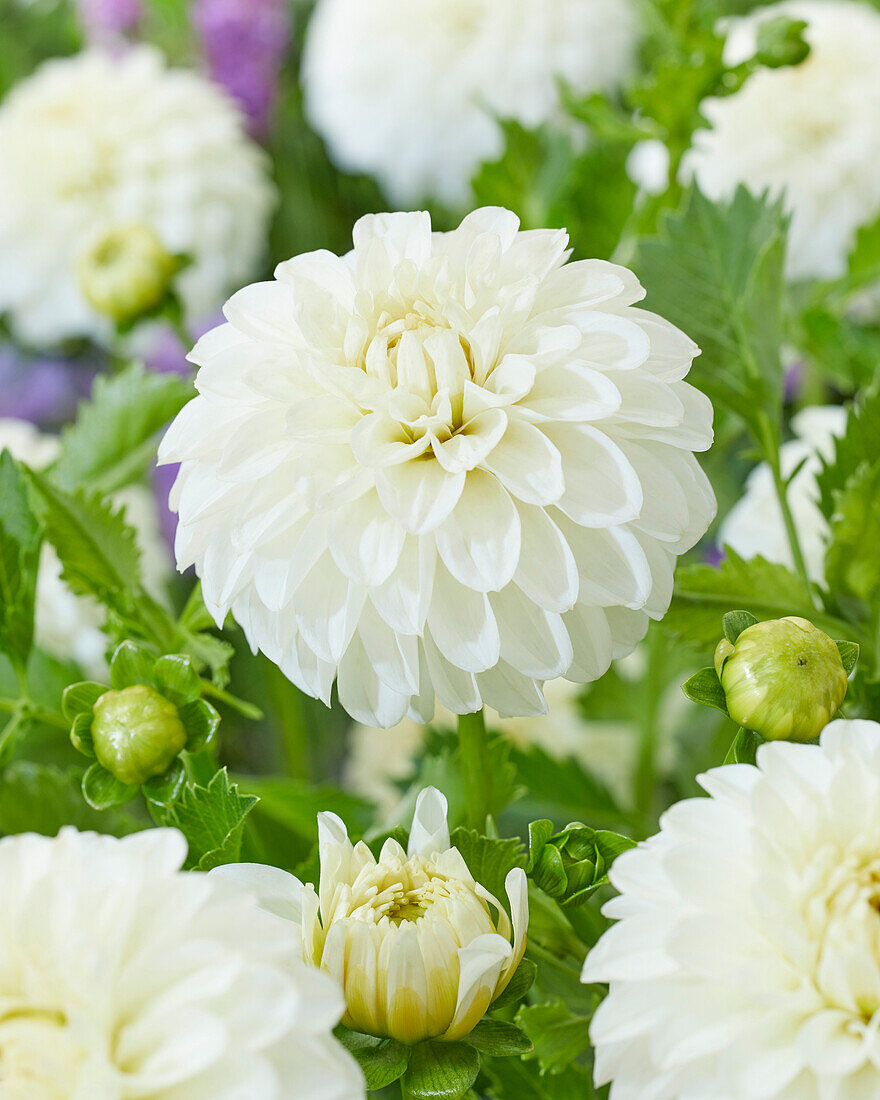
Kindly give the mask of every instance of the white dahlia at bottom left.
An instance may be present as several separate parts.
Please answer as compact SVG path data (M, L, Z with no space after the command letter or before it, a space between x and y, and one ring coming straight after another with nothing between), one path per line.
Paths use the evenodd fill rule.
M713 491L691 452L711 445L711 404L683 380L698 349L687 336L656 315L633 307L645 294L630 271L602 261L567 263L567 233L555 230L518 232L518 219L505 209L476 210L450 233L432 233L427 213L366 216L354 228L354 250L340 258L326 251L302 255L278 266L276 280L243 289L225 305L227 323L207 334L193 350L199 394L179 415L161 445L160 460L183 463L170 500L179 517L176 550L179 569L195 563L207 605L219 623L230 608L249 639L305 691L328 702L335 679L342 707L363 724L388 727L406 715L429 722L436 698L457 715L489 705L505 716L544 713L541 682L560 676L590 682L633 648L669 604L675 558L703 535L714 512Z
M79 268L86 254L108 231L134 225L151 228L168 252L185 254L190 261L177 278L176 289L191 320L200 320L216 311L228 291L252 275L262 256L274 195L264 154L246 137L238 111L222 92L197 73L166 68L160 52L142 45L119 56L96 50L47 62L7 95L0 106L0 311L7 314L15 335L28 344L45 346L70 337L107 338L111 325L90 306L79 287Z
M0 1096L14 1100L284 1100L297 1095L314 1100L363 1100L365 1089L360 1070L330 1033L344 1009L340 992L326 976L304 965L291 948L286 921L260 910L249 895L214 877L180 871L187 843L177 831L152 829L121 840L66 828L54 839L28 834L0 839L0 880L4 889L0 912Z

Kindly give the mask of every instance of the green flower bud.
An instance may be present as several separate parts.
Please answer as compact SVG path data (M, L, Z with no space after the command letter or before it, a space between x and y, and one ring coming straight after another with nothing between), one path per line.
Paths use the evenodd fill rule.
M616 856L635 842L611 831L597 830L577 822L569 824L565 829L555 833L553 825L548 819L530 823L529 829L530 853L527 871L537 885L564 907L576 907L607 882L607 872Z
M731 718L745 728L756 732L769 740L810 741L817 737L841 705L847 690L847 675L836 643L806 619L795 617L756 623L741 632L734 645L720 643L714 658Z
M175 705L153 688L143 684L137 684L118 690L107 690L94 704L91 731L95 756L104 768L123 783L135 786L166 772L186 744L186 732Z
M168 253L152 229L143 225L132 225L110 230L81 259L79 272L81 292L95 310L120 324L128 323L158 307L169 292L171 281L179 268L178 261Z

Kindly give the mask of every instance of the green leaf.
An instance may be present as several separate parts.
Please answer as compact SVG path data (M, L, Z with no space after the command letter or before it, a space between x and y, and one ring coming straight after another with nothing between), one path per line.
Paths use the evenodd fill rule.
M816 610L807 587L797 575L782 565L770 562L759 556L745 560L727 546L725 559L717 567L706 564L686 566L677 570L675 593L663 626L684 642L713 652L718 639L718 624L721 617L731 607L744 607L762 620L797 615L808 619L832 636L844 636L852 627L830 615Z
M490 1007L491 1011L511 1007L519 1003L526 995L534 983L537 971L537 966L531 959L523 958L503 992L495 1000Z
M493 1084L490 1093L492 1100L597 1100L600 1094L593 1087L590 1069L573 1064L553 1075L543 1074L537 1061L518 1059L484 1061L484 1071Z
M153 436L194 396L193 385L175 374L150 372L136 362L114 376L98 376L94 384L90 400L80 405L75 423L62 433L60 457L52 470L52 479L63 490L72 491L84 484L107 493L136 478L153 456Z
M216 709L205 700L198 699L178 707L178 713L186 733L186 748L191 753L200 751L213 743L220 720L220 716Z
M144 649L129 640L124 640L115 650L110 662L111 684L114 689L119 690L132 685L143 684L156 687L155 667L156 659Z
M526 856L521 842L517 838L493 839L482 836L475 831L457 827L451 834L451 843L459 850L475 880L507 906L505 883L506 876L513 867L526 868Z
M89 681L83 681L72 684L65 688L62 697L62 713L65 718L73 722L78 715L86 713L91 714L94 704L109 688L105 685Z
M726 639L735 644L739 636L744 630L759 623L757 617L746 611L731 611L724 615L722 621L722 631Z
M180 796L186 777L186 770L182 761L178 757L164 774L152 777L142 784L142 792L149 802L165 807L170 805Z
M235 777L242 791L259 798L258 814L272 819L303 838L313 841L317 839L317 814L323 810L334 812L343 819L353 836L365 832L372 822L373 806L366 800L331 787L315 787L301 780L282 778Z
M425 1041L413 1047L404 1082L410 1096L415 1100L460 1100L473 1084L479 1071L480 1059L475 1049L463 1042L443 1042Z
M836 509L831 525L831 535L826 554L826 581L832 591L849 593L869 603L873 601L880 585L880 458L873 465L863 464L849 479L844 489L836 495Z
M162 694L180 708L187 703L191 703L199 699L201 694L201 683L198 675L187 656L177 654L161 656L156 660L154 672L156 686Z
M83 712L74 717L70 735L71 744L80 752L89 757L95 757L92 733L92 726L93 716L91 712Z
M880 216L875 221L863 226L858 230L854 247L848 261L849 276L858 277L860 283L867 282L873 282L880 278Z
M81 830L90 830L122 836L142 828L142 824L127 811L116 809L96 811L85 803L82 793L82 771L74 768L67 769L25 761L14 761L4 770L0 779L0 832L7 835L28 832L54 837L63 826L71 825Z
M723 764L754 764L756 760L756 752L763 740L757 733L740 727L724 760Z
M708 667L700 670L682 685L682 691L687 698L696 703L712 707L726 714L728 713L725 693L714 667Z
M257 802L258 798L240 793L237 785L231 782L225 768L217 772L206 787L192 784L187 786L176 803L170 807L157 810L156 815L161 824L179 828L186 838L189 846L188 866L203 870L238 861L245 820Z
M25 668L33 641L35 595L41 543L40 525L30 506L26 480L19 467L8 451L4 450L0 455L0 651L6 654L20 672Z
M853 642L847 641L836 641L835 643L839 651L844 669L849 677L857 663L859 655L860 649L859 645Z
M32 470L30 475L45 504L46 536L55 548L63 567L62 578L75 593L92 596L119 613L126 614L140 580L139 553L134 530L125 523L122 511L115 511L109 503L99 496L80 490L72 494L58 489Z
M339 1041L353 1056L358 1062L364 1074L368 1091L375 1091L383 1088L398 1080L406 1070L412 1049L393 1039L384 1039L351 1030L340 1025L334 1032Z
M464 1041L482 1053L497 1057L503 1057L527 1054L533 1049L533 1044L527 1034L515 1025L499 1020L484 1018L473 1030Z
M784 335L782 307L784 284L783 270L787 224L781 201L754 196L741 186L730 202L713 203L695 187L690 190L680 211L665 215L657 238L639 242L634 267L646 289L648 307L678 326L698 343L702 351L688 377L714 401L724 404L751 425L768 412L773 418L781 403L783 374L779 354Z
M873 467L880 459L880 432L876 429L880 421L880 377L869 387L849 409L843 435L835 440L833 458L823 460L823 467L817 478L822 512L830 522L836 511L838 494L845 490L851 477L864 467Z
M574 1013L560 1000L551 1003L522 1007L517 1014L516 1021L527 1035L534 1047L533 1057L537 1059L543 1072L558 1073L564 1069L589 1047L589 1031L590 1017Z
M82 780L82 793L87 803L95 810L103 810L126 803L136 796L139 788L135 785L127 785L116 778L99 763L95 761L84 774Z

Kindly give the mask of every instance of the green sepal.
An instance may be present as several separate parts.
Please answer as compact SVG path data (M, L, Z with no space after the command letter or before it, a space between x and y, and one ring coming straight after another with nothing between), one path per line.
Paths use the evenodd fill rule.
M410 1058L412 1048L393 1039L383 1038L351 1030L340 1024L333 1032L340 1042L358 1062L365 1078L368 1091L380 1090L398 1080L406 1071Z
M518 1056L529 1053L533 1050L533 1045L527 1034L520 1028L513 1024L504 1021L484 1018L463 1041L472 1046L481 1053L496 1057Z
M725 694L718 676L714 668L707 667L701 669L681 685L684 695L693 702L703 705L712 707L727 715L728 711Z
M834 642L839 651L844 669L848 676L853 672L859 658L860 648L858 644L850 641L839 640Z
M78 713L74 719L70 734L71 743L81 753L94 759L95 754L91 730L92 726L93 715L91 711Z
M136 796L139 788L137 786L124 784L109 772L100 763L94 762L85 773L82 780L82 791L84 799L93 809L102 810L128 802Z
M472 1086L479 1072L480 1059L476 1049L464 1042L453 1042L425 1041L413 1047L404 1079L405 1086L413 1100L460 1100Z
M141 785L142 792L149 802L162 806L168 806L175 802L183 788L186 776L185 766L178 757L164 774L152 777Z
M756 760L756 753L758 748L763 742L763 738L753 731L740 727L723 762L725 764L754 764Z
M596 830L579 822L573 822L560 831L548 836L548 825L552 830L552 824L544 819L533 823L529 826L530 850L527 873L538 887L564 907L576 907L608 882L608 871L617 855L635 844L630 838L607 830Z
M109 688L105 685L88 681L82 681L70 685L64 689L62 696L62 712L65 718L73 722L78 715L84 713L91 713L94 704Z
M723 635L731 642L735 644L740 634L745 630L759 622L757 617L744 610L737 610L726 613L723 617L722 624Z
M489 1007L491 1011L516 1005L525 997L535 980L537 973L537 966L531 959L523 958L504 990Z
M205 700L197 699L194 701L188 702L178 708L178 713L186 734L186 749L190 752L199 752L213 743L220 720L220 715L212 705Z
M110 666L112 687L117 690L137 684L143 684L156 687L154 672L156 662L154 657L131 641L125 640L117 647L111 659Z
M158 690L179 708L200 698L201 692L201 683L189 657L180 654L160 656L155 662L153 676Z

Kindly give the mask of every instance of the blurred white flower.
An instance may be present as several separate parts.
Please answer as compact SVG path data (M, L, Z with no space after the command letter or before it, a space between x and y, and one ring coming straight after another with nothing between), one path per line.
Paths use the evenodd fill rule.
M808 573L812 580L822 583L824 577L824 558L829 529L820 509L817 477L822 468L822 459L833 459L835 438L843 434L846 423L846 410L839 406L817 406L804 409L791 420L796 438L782 445L780 450L781 472L787 478L803 462L788 489L788 501L799 537ZM758 555L791 568L795 567L769 464L762 463L749 473L744 495L726 516L719 530L719 542L728 545L741 556L747 559Z
M646 139L635 144L627 158L626 169L631 180L645 192L650 195L659 195L665 192L669 186L670 156L669 148L664 142L657 139Z
M824 728L820 746L777 742L759 747L757 765L731 765L714 769L699 780L711 797L680 802L663 816L659 834L617 860L609 877L622 895L606 904L605 914L618 920L587 957L583 980L610 983L610 993L592 1019L597 1083L613 1080L611 1100L709 1098L716 1100L866 1100L880 1095L880 726L875 722L838 720Z
M79 291L79 260L102 234L123 224L142 223L152 228L170 253L184 253L193 260L174 281L191 320L210 315L230 289L252 275L263 253L268 218L275 199L264 154L246 138L237 110L212 83L192 72L166 69L160 53L143 45L116 57L96 50L47 62L9 93L0 106L0 312L6 312L15 335L26 343L45 346L69 337L107 338L111 323L96 313Z
M732 25L725 59L734 64L755 53L758 27L765 20L783 15L809 22L804 36L812 50L801 65L755 71L739 91L728 97L706 99L701 108L713 129L698 131L683 164L684 176L694 175L701 189L712 198L729 197L741 182L757 193L768 187L775 195L785 190L792 217L787 263L790 277L835 277L844 273L857 229L880 215L880 173L875 169L880 151L880 82L877 78L877 58L880 53L880 15L870 4L853 0L794 0L765 7Z
M106 673L105 651L108 643L100 628L106 616L97 602L88 597L74 595L61 579L62 566L53 547L44 542L40 558L36 598L35 643L57 659L75 661L87 674L101 680ZM157 503L151 491L142 485L132 484L113 494L113 504L124 507L126 519L137 531L143 577L146 589L157 599L164 600L163 590L171 574L171 564L169 552L161 533ZM9 418L0 418L0 450L7 449L14 458L39 470L53 462L58 456L60 444L57 436L41 433L31 422Z
M411 1044L432 1037L452 1042L468 1035L509 982L524 954L529 913L526 875L520 867L510 870L505 881L513 925L500 901L474 880L457 848L450 846L446 798L432 787L419 794L407 852L393 838L385 841L378 862L363 841L352 847L344 824L334 813L319 813L320 893L284 871L262 865L232 864L211 872L250 888L265 907L299 924L304 958L336 979L345 992L346 1012L342 1022L351 1028Z
M320 0L309 23L304 50L303 73L307 114L341 168L375 175L392 201L407 206L433 196L456 206L468 203L471 177L481 162L497 158L504 149L498 118L513 119L531 128L560 116L558 81L560 77L578 92L616 89L633 71L638 31L636 5L629 0L370 0Z
M3 883L3 904L0 908L0 1093L10 1100L113 1100L138 1097L154 1100L236 1100L298 1095L315 1100L357 1100L365 1095L360 1070L330 1033L344 1008L341 996L329 980L297 959L285 922L259 909L250 896L219 879L178 871L186 855L186 840L176 831L151 829L121 840L67 828L53 839L27 834L0 839L0 879Z
M599 260L565 264L567 233L553 229L518 233L516 216L490 207L469 215L455 232L433 235L427 213L368 216L354 227L355 249L340 259L326 251L303 255L278 266L275 282L248 286L226 304L228 323L205 335L193 352L200 394L179 415L160 446L160 461L183 463L170 500L179 517L176 550L179 569L195 562L209 611L221 622L230 608L248 637L304 691L328 703L335 678L342 707L364 724L388 727L409 716L429 722L436 697L458 715L489 705L505 716L544 712L539 682L559 676L590 682L633 648L669 604L674 561L703 534L715 509L711 488L691 452L711 445L711 404L683 380L698 349L683 333L653 314L632 307L645 294L631 272Z

